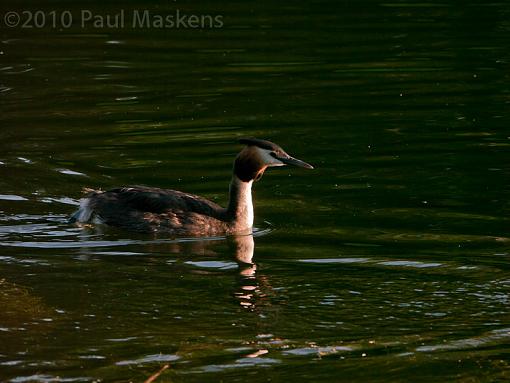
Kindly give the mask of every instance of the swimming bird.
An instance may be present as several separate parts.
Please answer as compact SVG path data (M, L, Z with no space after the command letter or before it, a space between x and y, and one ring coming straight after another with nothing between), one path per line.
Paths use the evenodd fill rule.
M251 233L254 219L252 196L251 190L254 181L258 181L268 167L291 165L308 169L313 169L312 165L292 157L279 146L269 141L255 138L243 138L238 141L245 146L235 159L232 178L230 183L228 207L224 208L213 202L199 196L175 190L138 186L116 188L108 191L92 190L81 200L79 210L73 214L69 221L79 223L99 223L139 232L165 233L177 236L209 236Z

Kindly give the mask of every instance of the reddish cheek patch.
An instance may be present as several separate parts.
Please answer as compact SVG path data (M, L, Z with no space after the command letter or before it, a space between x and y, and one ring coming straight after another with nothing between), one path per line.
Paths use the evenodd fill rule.
M265 169L263 169L257 173L254 179L254 181L257 181L263 176L264 172Z
M261 177L264 171L267 166L263 163L257 151L253 147L248 147L241 152L236 159L234 167L234 171L238 178L245 182L256 180Z

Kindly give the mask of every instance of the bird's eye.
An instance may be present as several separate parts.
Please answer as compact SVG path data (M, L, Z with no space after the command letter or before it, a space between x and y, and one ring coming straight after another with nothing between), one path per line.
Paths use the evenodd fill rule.
M274 158L277 158L277 156L276 152L272 151L271 153L270 151L270 155Z

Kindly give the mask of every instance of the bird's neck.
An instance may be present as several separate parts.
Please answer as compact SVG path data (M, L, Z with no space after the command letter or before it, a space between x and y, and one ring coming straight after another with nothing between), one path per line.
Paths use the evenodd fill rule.
M234 174L230 183L229 200L227 211L227 213L235 227L237 231L252 229L254 217L252 197L251 191L253 182L252 180L247 182L242 181Z

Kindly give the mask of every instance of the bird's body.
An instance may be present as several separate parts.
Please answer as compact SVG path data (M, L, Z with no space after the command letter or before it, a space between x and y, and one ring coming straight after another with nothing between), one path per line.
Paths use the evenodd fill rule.
M77 221L99 223L114 226L133 231L144 232L161 232L179 236L189 235L194 236L211 236L244 232L250 229L253 223L253 208L250 201L242 204L244 208L235 209L223 208L217 204L202 197L174 190L138 186L112 189L108 191L92 191L82 200L79 215L75 217Z
M228 207L224 208L213 202L199 196L178 191L140 186L118 188L107 191L92 191L80 201L80 209L72 216L71 221L82 223L99 223L139 232L159 232L177 236L210 236L249 233L252 229L254 217L251 189L254 180L258 180L268 166L281 166L287 163L312 169L311 166L286 154L280 147L268 141L253 139L245 139L240 141L249 145L237 156L234 166L234 170L230 186Z

